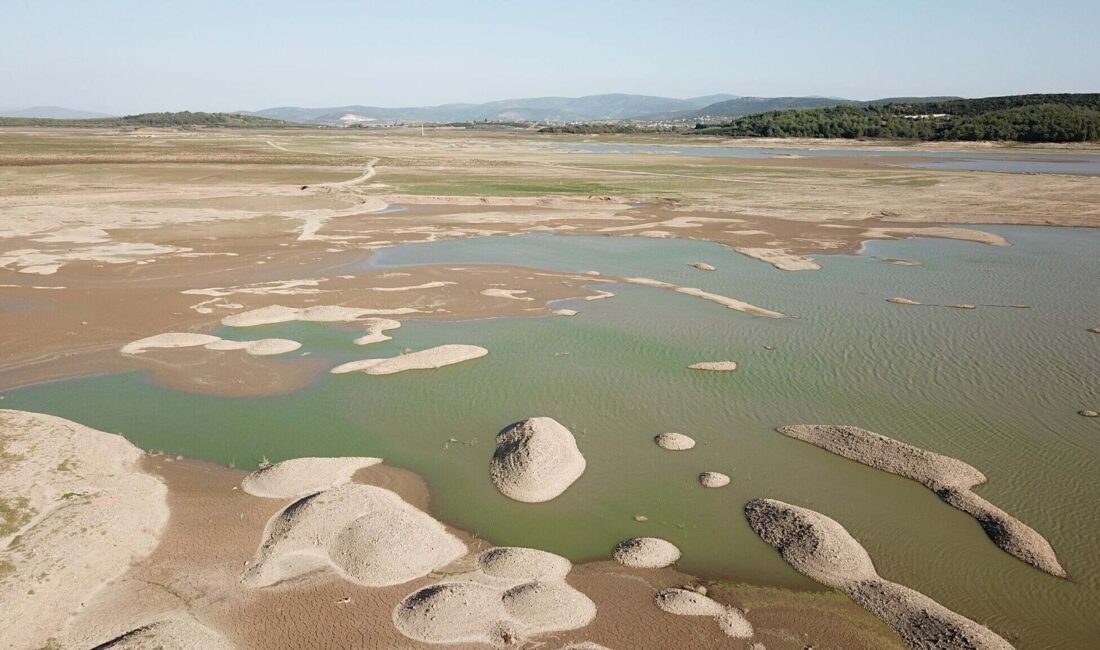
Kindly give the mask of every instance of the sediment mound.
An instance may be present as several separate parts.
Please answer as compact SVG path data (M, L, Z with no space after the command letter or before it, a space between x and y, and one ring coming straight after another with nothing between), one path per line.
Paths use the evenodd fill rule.
M613 559L623 565L638 568L661 568L669 566L679 560L681 556L681 552L674 544L662 539L650 537L640 537L622 541L618 544L613 552Z
M519 636L519 631L513 622L509 621L502 605L500 591L491 586L472 582L449 582L426 587L408 596L394 612L394 622L398 630L407 637L430 643L488 643L496 646L510 643Z
M134 341L120 348L123 354L134 355L141 354L150 349L166 349L196 347L200 346L209 350L225 351L242 350L251 355L258 356L277 355L297 350L302 346L299 342L286 339L271 338L249 341L226 340L216 336L196 333L163 333Z
M785 318L784 314L756 306L749 303L725 296L704 291L700 289L691 287L685 287L658 280L647 278L629 278L622 278L622 282L656 288L669 289L677 292L720 304L728 308L757 316L773 318Z
M708 271L715 271L716 269L713 265L703 262L696 262L689 265L699 270Z
M496 440L497 446L490 465L491 479L501 493L515 500L530 503L549 501L564 492L585 471L586 461L578 448L571 432L551 417L535 417L510 426L499 433Z
M368 319L366 330L364 335L354 340L354 343L361 346L390 340L393 338L383 333L390 330L396 329L401 327L401 323L395 320L380 318Z
M206 344L204 349L225 351L236 350L243 350L248 354L255 356L266 356L283 354L297 350L301 347L301 343L289 339L270 338L251 341L236 341L224 339Z
M158 621L135 629L111 640L96 646L95 650L105 649L120 650L232 650L235 646L222 634L200 623L190 616L184 614L179 616Z
M680 433L672 432L664 432L654 437L654 442L663 449L676 451L692 449L696 444L695 440L688 436Z
M147 349L158 348L176 348L201 346L211 343L221 341L220 337L205 334L193 333L162 333L137 340L123 346L120 351L124 354L140 354Z
M717 361L715 362L703 362L692 364L687 367L690 369L717 372L731 372L737 370L738 366L737 362L731 361Z
M921 305L922 303L907 298L901 297L892 297L887 299L887 302L900 305Z
M571 562L565 558L542 550L520 547L495 547L478 555L477 564L481 572L492 577L513 580L564 580L572 568Z
M499 646L522 645L524 641L543 633L576 629L585 626L595 618L596 606L589 598L564 581L572 565L564 558L535 549L521 548L494 548L481 554L477 559L478 570L452 577L444 582L421 589L406 597L393 612L394 624L401 633L412 639L433 643L481 643Z
M718 624L723 633L732 638L751 638L755 632L751 623L744 617L743 613L733 608L729 608L725 613L717 617Z
M435 369L482 357L488 354L488 349L472 345L450 344L388 358L366 359L342 364L330 370L333 375L359 371L372 375L386 375L411 370Z
M1078 414L1084 417L1093 418L1100 416L1099 412L1092 410L1085 409L1078 411Z
M706 596L695 591L681 588L668 588L656 593L655 602L660 609L670 614L690 616L711 616L715 618L721 630L728 636L738 638L751 638L754 633L752 626L737 609L729 608Z
M695 591L679 588L669 588L658 592L655 599L659 608L666 612L678 615L707 616L718 616L725 613L725 607L712 599Z
M482 296L493 297L509 299L521 301L532 301L533 298L523 296L528 292L525 290L494 288L490 288L479 291Z
M880 262L881 261L885 263L897 266L921 266L922 264L916 261L906 259L892 258L881 258Z
M505 592L501 599L505 609L510 617L523 623L526 627L542 632L575 629L586 625L595 618L597 612L595 604L586 596L561 580L545 582L537 581L519 585Z
M255 560L244 576L246 584L253 587L263 587L328 566L350 581L369 586L383 586L399 584L426 575L466 554L466 546L447 531L438 521L404 501L394 492L373 486L348 483L333 489L303 498L286 507L269 522Z
M717 472L708 471L700 474L699 479L700 483L705 487L710 488L720 488L730 484L730 476Z
M124 574L133 562L153 552L168 521L167 489L162 481L141 470L142 451L120 436L100 431L58 417L13 410L0 410L0 635L6 648L40 648L63 628L104 585Z
M381 463L381 459L365 457L344 457L326 458L308 457L288 460L261 468L251 473L242 481L241 486L244 491L254 496L270 498L296 498L323 491L347 483L359 469Z
M738 247L733 247L736 251L743 254L768 263L780 270L789 271L797 271L818 270L822 267L811 258L800 255L790 253L785 249Z
M986 482L986 477L977 469L962 461L922 449L857 427L820 425L781 426L778 431L786 435L812 444L855 461L917 481L933 491L945 502L974 517L997 546L1026 563L1059 577L1067 576L1048 541L1037 532L973 492L972 487Z
M770 499L758 499L747 504L745 511L749 524L762 539L777 549L785 560L795 569L814 580L842 591L892 628L914 649L934 648L944 650L1011 650L1013 646L992 631L942 606L919 592L879 577L865 549L839 523L817 512Z

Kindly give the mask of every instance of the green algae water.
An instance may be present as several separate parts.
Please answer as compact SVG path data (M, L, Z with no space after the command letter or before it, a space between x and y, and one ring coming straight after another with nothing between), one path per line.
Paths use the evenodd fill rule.
M1087 229L989 228L1014 242L1010 248L932 239L871 243L860 256L820 256L821 272L784 273L716 245L691 241L541 236L488 238L403 246L381 251L368 260L371 265L510 263L555 270L649 277L735 297L792 316L781 320L754 318L690 296L634 285L599 285L617 294L613 299L556 303L580 311L579 316L451 322L404 321L390 341L361 348L351 342L360 333L342 326L297 323L217 332L229 338L289 337L304 343L301 352L336 363L450 343L482 344L491 355L447 368L387 376L327 375L288 397L238 399L197 396L158 387L138 373L55 382L5 392L0 406L55 414L121 434L143 447L252 468L262 456L273 461L307 455L372 455L415 471L429 482L438 518L499 544L535 546L581 561L606 559L618 540L641 535L664 537L683 549L682 568L701 575L802 589L819 588L794 571L748 528L741 509L749 499L768 496L815 509L837 520L866 546L882 576L922 591L944 605L988 626L1021 648L1096 648L1100 631L1100 422L1075 412L1100 406L1100 336L1086 330L1100 325L1100 232ZM852 424L964 460L990 477L978 492L1048 537L1071 578L1056 579L999 551L975 522L918 484L844 459L774 432L776 426L798 423ZM557 500L537 505L512 502L496 492L487 474L495 434L506 425L536 414L553 417L572 430L588 463L586 473ZM682 431L699 441L689 452L661 451L651 439L663 431ZM688 371L691 362L735 359L742 367L732 374ZM732 484L716 491L699 486L696 475L709 469L731 475ZM891 295L927 303L979 305L976 310L889 305ZM920 267L892 266L880 257L921 261ZM718 266L712 274L686 266L699 260Z

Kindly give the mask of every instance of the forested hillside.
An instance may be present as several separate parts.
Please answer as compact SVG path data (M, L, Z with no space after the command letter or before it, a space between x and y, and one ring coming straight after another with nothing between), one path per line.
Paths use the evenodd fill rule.
M892 103L857 107L845 106L800 110L774 111L739 118L720 126L698 126L695 132L747 137L871 138L913 139L931 141L954 140L988 140L1034 142L1075 142L1100 140L1100 94L1047 94L965 99L915 103Z

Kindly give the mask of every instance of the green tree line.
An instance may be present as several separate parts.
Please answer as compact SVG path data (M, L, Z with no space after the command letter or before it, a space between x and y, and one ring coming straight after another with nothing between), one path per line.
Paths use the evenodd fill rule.
M1031 95L922 103L854 106L768 112L739 118L720 126L697 125L696 132L743 137L869 138L908 139L931 141L958 140L970 141L981 140L1032 142L1079 142L1100 140L1100 94Z

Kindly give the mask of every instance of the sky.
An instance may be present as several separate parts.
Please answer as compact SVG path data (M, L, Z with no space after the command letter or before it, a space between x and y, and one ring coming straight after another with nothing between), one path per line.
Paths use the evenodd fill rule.
M0 108L52 105L117 114L166 110L252 110L275 106L414 106L550 95L571 96L617 92L683 97L723 93L756 96L815 95L863 99L897 96L957 95L971 97L1036 92L1100 92L1100 0L876 0L764 1L470 0L465 1L239 0L172 2L157 0L4 0L0 23Z

